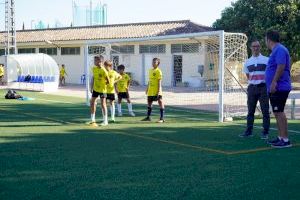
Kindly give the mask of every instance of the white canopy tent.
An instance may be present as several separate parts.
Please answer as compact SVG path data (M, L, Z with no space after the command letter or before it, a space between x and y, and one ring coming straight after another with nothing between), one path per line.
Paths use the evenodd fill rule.
M10 88L19 89L31 90L44 91L54 91L58 89L59 81L59 69L58 65L55 60L51 57L45 54L40 53L38 54L27 54L9 55L7 58L7 83Z

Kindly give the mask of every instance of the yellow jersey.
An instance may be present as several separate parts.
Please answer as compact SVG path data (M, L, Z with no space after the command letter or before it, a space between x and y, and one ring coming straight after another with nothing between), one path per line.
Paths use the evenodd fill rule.
M106 69L102 66L101 67L97 66L95 66L92 68L93 80L93 89L95 92L102 93L106 93L107 91L107 85L108 73Z
M153 68L149 70L149 82L147 95L150 96L154 96L161 95L162 90L160 88L160 93L158 93L159 89L159 81L162 80L162 71L158 68L155 69Z
M1 64L0 67L0 76L4 76L4 68Z
M122 75L121 74L122 78L116 83L118 84L116 84L118 92L127 92L128 86L129 86L129 82L131 79L129 75L125 73Z
M66 74L65 68L61 68L60 71L60 76L64 77Z
M121 75L115 71L113 70L109 70L111 71L108 71L109 80L110 82L107 86L107 93L110 94L114 94L115 92L115 84L116 80L118 80Z

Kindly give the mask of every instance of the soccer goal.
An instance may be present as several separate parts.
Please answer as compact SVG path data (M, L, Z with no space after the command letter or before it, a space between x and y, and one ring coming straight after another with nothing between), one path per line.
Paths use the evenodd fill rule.
M113 60L114 68L120 64L124 64L133 81L131 96L134 102L143 104L147 103L144 91L148 78L148 71L152 66L152 58L157 57L161 59L160 67L163 73L163 98L166 105L181 109L201 110L203 112L214 112L218 113L218 121L222 122L233 117L244 116L247 112L246 85L246 79L242 72L244 62L247 58L247 38L245 34L235 33L227 33L222 31L207 32L172 35L166 35L141 38L114 39L94 41L86 44L85 49L85 66L86 86L87 90L86 94L88 103L90 96L88 89L89 85L90 70L93 65L93 57L96 55L102 55L107 59Z

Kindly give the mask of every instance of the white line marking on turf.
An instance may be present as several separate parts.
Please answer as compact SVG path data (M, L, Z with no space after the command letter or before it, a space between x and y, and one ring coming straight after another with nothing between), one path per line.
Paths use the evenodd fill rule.
M198 118L182 117L182 118L194 121L202 121L213 122L217 122L219 121L211 119L203 118ZM205 114L205 112L204 112L194 111L196 112L185 110L173 108L168 108L168 110L171 110L176 111L189 113L194 114ZM76 103L70 102L60 101L52 100L42 99L38 98L38 100L46 101L50 102L63 103L70 104L74 104ZM242 126L244 127L247 125L238 123L230 122L226 122L228 125L228 123L234 125L238 126ZM300 134L300 131L292 130L289 129L288 131L292 133L295 133ZM261 127L259 126L254 125L253 127L257 129L261 129ZM170 115L164 115L168 117L179 118ZM145 113L146 111L145 112L139 111L134 111L137 113ZM270 128L270 130L278 131L277 130L276 128ZM212 113L208 113L206 112L208 114L214 114ZM159 114L155 112L154 112L152 113ZM128 110L126 109L125 109L123 110Z
M72 104L76 104L72 102L62 101L51 100L38 98L37 100L40 100L50 102L59 103Z

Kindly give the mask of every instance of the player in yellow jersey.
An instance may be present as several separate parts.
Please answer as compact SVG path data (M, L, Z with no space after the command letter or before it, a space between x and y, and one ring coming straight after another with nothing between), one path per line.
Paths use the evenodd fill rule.
M152 66L153 68L149 70L149 79L148 86L146 91L147 97L148 106L147 117L142 121L151 121L151 117L152 107L153 101L158 101L158 102L160 109L160 119L156 122L161 123L165 122L164 119L164 105L162 99L162 88L161 84L162 80L162 72L159 68L160 63L160 59L158 58L154 58L152 62Z
M95 66L92 69L92 76L90 86L90 90L92 94L91 103L90 101L91 113L91 123L89 123L93 126L98 126L96 123L95 119L96 105L96 100L100 95L102 109L103 121L100 125L104 126L108 125L108 119L106 102L107 90L107 84L109 84L109 79L108 74L103 64L104 60L103 56L95 56L94 58L94 62Z
M65 66L63 63L62 66L60 70L60 83L61 87L63 85L65 85L65 76L67 76L66 69L65 70Z
M124 65L120 65L117 67L119 74L123 77L117 82L116 87L116 91L118 95L118 102L117 106L118 112L118 116L122 116L122 110L121 106L122 100L123 98L127 100L128 109L130 117L131 116L135 116L135 115L132 108L132 104L130 98L129 91L130 83L131 79L129 75L125 73L125 67Z
M0 82L2 86L4 83L4 68L3 64L0 64Z
M119 81L122 77L121 75L114 70L112 68L112 62L110 61L105 61L104 65L108 73L109 78L109 82L110 82L107 86L107 100L111 101L110 102L110 106L111 120L113 122L115 122L115 83Z

